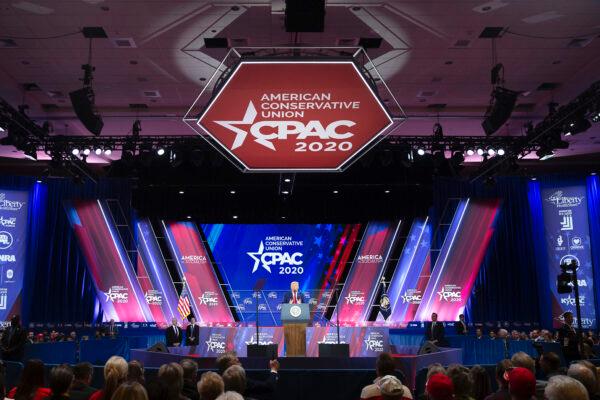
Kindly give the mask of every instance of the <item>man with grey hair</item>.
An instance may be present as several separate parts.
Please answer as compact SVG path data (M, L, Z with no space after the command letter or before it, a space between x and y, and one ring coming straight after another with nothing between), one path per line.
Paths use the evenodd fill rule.
M589 400L589 397L585 388L580 382L570 377L561 375L551 377L545 389L544 395L547 400Z
M579 363L575 363L570 365L567 374L570 377L582 383L586 390L590 399L595 399L596 391L596 378L590 369L584 365Z
M237 392L243 396L246 390L246 374L244 368L239 365L233 365L226 369L222 376L224 384L225 392L232 391Z

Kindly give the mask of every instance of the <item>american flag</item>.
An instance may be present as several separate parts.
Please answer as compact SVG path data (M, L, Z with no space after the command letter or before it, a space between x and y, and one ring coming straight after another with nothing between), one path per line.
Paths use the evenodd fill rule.
M188 294L185 284L184 286L180 296L177 308L180 314L182 319L186 318L191 314L190 303L188 296Z

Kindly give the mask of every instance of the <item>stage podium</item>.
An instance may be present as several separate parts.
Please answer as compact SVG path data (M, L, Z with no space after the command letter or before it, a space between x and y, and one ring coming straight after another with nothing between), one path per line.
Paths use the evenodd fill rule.
M286 353L287 357L306 357L306 327L310 320L310 312L309 305L304 303L300 304L283 304L281 311L281 318L284 328L284 333Z

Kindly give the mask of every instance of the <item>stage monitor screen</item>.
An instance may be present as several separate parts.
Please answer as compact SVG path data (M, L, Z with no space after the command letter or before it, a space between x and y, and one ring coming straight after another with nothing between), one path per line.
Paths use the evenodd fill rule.
M202 228L226 291L241 321L251 323L255 323L257 308L260 318L259 323L267 325L280 325L280 307L285 293L289 291L291 282L297 281L304 301L312 304L314 310L325 311L332 287L346 265L344 248L352 245L352 225L336 224L204 224ZM254 290L257 286L261 289L258 298ZM323 313L314 313L316 318Z

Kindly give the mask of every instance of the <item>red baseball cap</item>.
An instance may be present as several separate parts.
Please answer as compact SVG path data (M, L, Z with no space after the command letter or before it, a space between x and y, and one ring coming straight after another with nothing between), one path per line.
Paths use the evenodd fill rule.
M426 384L426 391L430 398L434 400L448 400L453 398L454 393L454 389L453 384L450 378L443 374L439 373L431 376L428 380Z
M509 391L511 395L513 395L524 398L530 398L536 394L536 379L533 373L528 369L520 367L515 367L505 372L504 376L505 380L509 382Z

